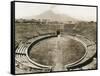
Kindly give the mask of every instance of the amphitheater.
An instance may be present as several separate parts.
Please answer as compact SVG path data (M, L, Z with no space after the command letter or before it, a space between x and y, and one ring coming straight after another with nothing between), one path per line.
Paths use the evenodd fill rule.
M58 34L55 32L43 33L38 29L41 33L37 35L33 36L29 38L25 41L20 41L16 49L15 54L16 52L15 63L16 69L16 73L29 73L46 72L62 71L66 71L83 70L92 69L96 69L96 40L92 40L94 39L88 37L83 34L75 33L68 31L68 33L65 29L65 32L60 32L62 33ZM68 27L68 29L72 30L76 27Z

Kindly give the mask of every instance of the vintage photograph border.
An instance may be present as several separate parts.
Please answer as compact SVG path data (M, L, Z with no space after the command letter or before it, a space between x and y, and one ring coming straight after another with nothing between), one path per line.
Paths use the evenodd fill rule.
M11 74L16 75L22 75L19 73L20 74L15 74L15 4L16 2L25 3L29 3L42 4L46 4L59 5L63 5L67 6L65 5L70 6L77 6L90 7L96 7L96 23L97 21L96 28L96 54L97 58L96 62L97 60L96 66L97 64L97 68L95 69L91 69L87 70L89 69L85 70L73 70L76 71L85 71L94 70L98 70L98 6L92 5L86 5L74 4L70 4L58 3L54 3L42 2L38 2L24 1L12 1L11 4L11 66L10 64L11 68ZM21 73L24 74L40 74L38 73ZM55 73L53 72L39 72L42 73ZM73 72L71 71L59 71L62 72ZM57 72L58 72L58 71L57 70Z

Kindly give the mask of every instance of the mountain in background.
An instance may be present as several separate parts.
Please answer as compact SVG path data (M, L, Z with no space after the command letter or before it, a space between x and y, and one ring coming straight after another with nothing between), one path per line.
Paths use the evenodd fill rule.
M75 22L79 21L78 20L71 17L67 15L61 14L57 14L52 11L53 10L49 10L47 11L46 11L42 13L39 15L35 16L35 19L49 19L47 20L53 21L64 22L65 23L70 21Z

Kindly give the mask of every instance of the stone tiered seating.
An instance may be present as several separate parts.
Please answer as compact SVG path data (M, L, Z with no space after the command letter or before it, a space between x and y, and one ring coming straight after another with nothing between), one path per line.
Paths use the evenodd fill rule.
M29 60L26 54L27 54L28 49L33 42L34 44L34 42L43 38L51 36L50 34L46 34L48 35L43 35L36 37L30 39L25 43L20 42L20 43L17 49L16 50L16 59L15 57L16 61L17 61L26 66L34 68L43 70L43 66L42 68L37 66L29 61ZM46 69L45 67L44 69Z
M87 39L83 36L79 35L76 35L76 37L83 41L86 45L90 45L92 42Z
M87 46L86 53L86 55L84 59L78 63L71 66L68 66L71 68L79 66L82 66L79 64L82 64L88 61L92 58L93 58L94 54L95 56L96 50L96 44L92 41L89 40L83 36L79 35L76 35L76 37L83 41ZM88 47L88 45L89 45L89 46Z
M22 64L26 66L27 66L39 69L41 68L36 66L30 62L29 61L26 55L24 55L16 54L16 60L20 62Z
M48 34L49 35L43 35L33 38L29 40L28 40L26 44L30 42L32 45L33 42L45 37L52 36ZM29 45L30 45L30 44L29 43Z
M21 43L20 48L19 46L16 50L16 53L21 54L25 54L25 50L26 48L23 43L22 45Z

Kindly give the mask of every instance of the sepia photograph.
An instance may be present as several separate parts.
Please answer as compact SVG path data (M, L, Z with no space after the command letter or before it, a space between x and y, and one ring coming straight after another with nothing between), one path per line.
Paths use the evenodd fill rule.
M15 74L19 74L36 73L41 73L60 72L78 71L91 70L96 70L97 68L97 7L95 6L83 5L63 4L52 3L26 2L15 2L15 21L14 25L15 29L15 42L14 40L15 46L15 50L12 51L15 51Z

